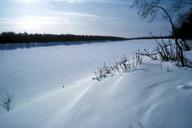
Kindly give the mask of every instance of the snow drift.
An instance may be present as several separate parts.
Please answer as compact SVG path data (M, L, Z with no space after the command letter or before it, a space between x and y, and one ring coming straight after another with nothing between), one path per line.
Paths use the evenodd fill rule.
M75 82L71 83L67 86L53 89L49 87L48 91L44 92L40 95L31 96L32 98L26 102L22 101L9 112L8 113L4 112L0 115L0 127L3 128L67 128L191 128L192 126L192 83L192 70L187 68L179 68L169 63L161 63L157 61L153 62L149 60L145 59L143 64L135 71L120 75L116 75L112 77L109 77L99 82L91 80L91 76L85 75ZM95 66L105 62L100 60ZM117 45L113 44L114 47L111 53L113 53L113 51ZM123 43L122 47L128 45ZM118 56L120 54L123 52L118 52ZM41 85L41 88L46 86Z

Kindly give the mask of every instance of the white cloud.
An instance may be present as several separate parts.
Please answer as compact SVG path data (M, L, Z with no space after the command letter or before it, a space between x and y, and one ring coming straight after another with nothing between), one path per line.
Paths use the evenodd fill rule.
M72 3L77 3L90 2L104 3L126 3L129 1L123 0L52 0L52 1L59 2ZM50 1L51 1L51 0L50 0Z
M61 12L57 11L54 11L49 14L60 16L62 17L65 16L78 17L83 17L96 18L100 18L101 16L93 14L86 13L74 12L63 12L59 11Z
M37 4L45 4L55 2L59 2L71 4L80 3L92 2L99 3L109 3L122 4L126 4L131 2L128 0L6 0L9 1L12 3L16 2L17 3L28 5ZM0 1L1 3L1 0Z
M52 1L61 2L72 3L76 3L89 2L103 2L103 0L54 0Z
M0 26L0 30L3 31L9 30L14 31L21 31L19 32L26 31L30 31L39 32L44 31L49 28L50 29L51 29L56 25L66 25L70 24L68 18L64 18L49 16L22 16L24 17L16 18L0 18L0 23L2 26L1 28Z
M29 4L39 2L37 3L44 2L62 2L71 3L75 3L90 2L111 2L115 0L16 0L16 2L24 3ZM8 0L11 1L15 1L13 0Z

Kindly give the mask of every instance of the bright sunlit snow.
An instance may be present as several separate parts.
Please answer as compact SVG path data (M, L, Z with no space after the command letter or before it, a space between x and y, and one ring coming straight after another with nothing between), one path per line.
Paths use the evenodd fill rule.
M48 47L36 47L27 49L5 50L0 50L0 82L0 97L3 98L7 92L13 96L13 107L11 111L7 112L1 106L0 111L0 128L191 128L192 126L192 74L191 69L179 68L169 63L162 63L145 58L143 63L138 70L107 78L99 82L91 79L94 70L105 62L110 63L114 62L124 55L131 57L139 49L153 49L156 45L154 41L125 41L87 44L79 45L64 45ZM191 57L191 51L186 54Z

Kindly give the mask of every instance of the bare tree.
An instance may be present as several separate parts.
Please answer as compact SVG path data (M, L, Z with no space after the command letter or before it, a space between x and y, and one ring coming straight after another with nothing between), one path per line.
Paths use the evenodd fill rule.
M176 54L180 60L181 66L183 67L185 66L184 57L183 53L182 44L179 43L177 34L176 29L176 28L172 19L171 15L167 10L167 9L162 6L161 5L162 0L134 0L132 8L133 7L135 7L139 9L138 13L144 18L146 18L150 16L150 20L153 21L159 12L159 11L163 12L164 18L165 16L168 20L171 26L172 35L174 36L176 47ZM174 7L178 6L176 5L182 2L178 0L177 0L173 0L173 2L170 6ZM188 2L188 4L192 3L188 0L184 0L183 5L187 4Z
M184 12L182 11L186 11L186 10L191 8L192 6L192 0L171 0L167 1L163 0L129 0L132 1L132 7L134 7L138 9L138 13L144 18L148 17L149 16L153 17L152 20L157 14L158 10L154 9L150 10L150 13L146 14L144 13L145 11L143 10L148 10L148 7L153 6L158 6L156 5L163 7L167 10L168 10L169 13L173 15L178 16L178 14Z
M145 19L145 18L149 18L151 22L152 21L153 21L157 14L158 10L156 8L152 8L150 7L159 5L161 0L130 0L133 1L132 6L130 6L138 9L138 14L142 16L141 17Z
M184 10L183 9L187 10L185 9L190 9L192 6L192 0L171 0L173 1L170 6L171 10L175 13L177 13Z
M12 108L12 102L13 96L12 96L8 93L7 92L6 97L3 98L5 99L3 99L1 104L0 105L4 108L5 108L8 113Z

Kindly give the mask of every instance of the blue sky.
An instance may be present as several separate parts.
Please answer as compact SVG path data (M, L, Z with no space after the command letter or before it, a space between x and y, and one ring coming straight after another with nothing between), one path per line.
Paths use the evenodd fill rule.
M0 0L0 32L5 31L25 32L32 33L60 33L67 34L65 33L77 34L100 35L109 35L129 37L150 35L150 33L155 34L162 35L169 32L166 28L169 24L165 21L160 19L152 23L148 23L147 20L142 19L138 14L137 16L137 10L129 7L130 5L129 0Z

